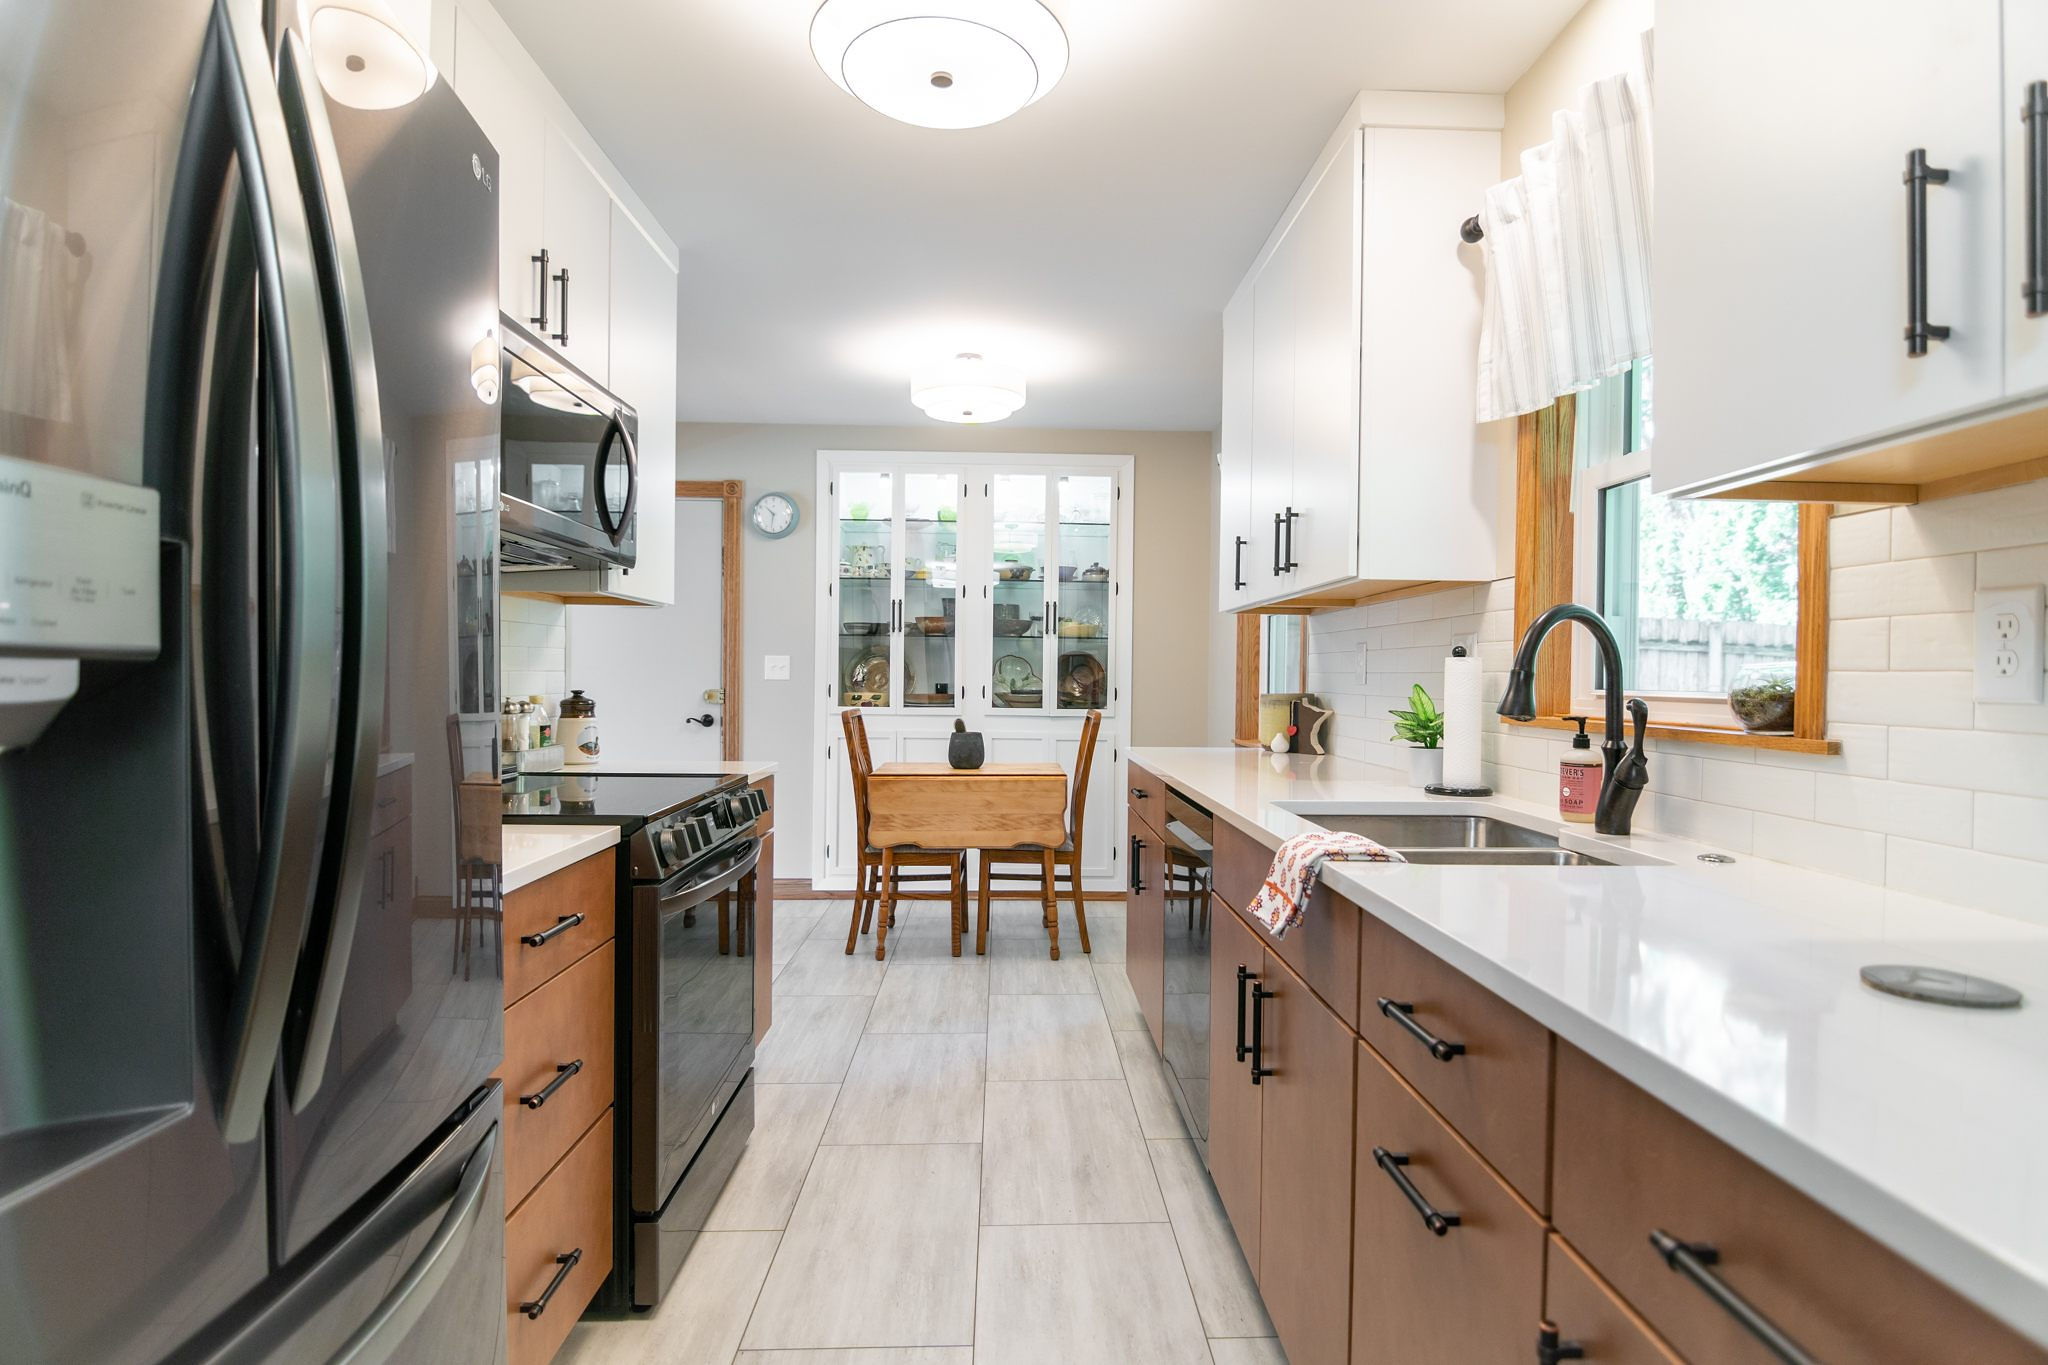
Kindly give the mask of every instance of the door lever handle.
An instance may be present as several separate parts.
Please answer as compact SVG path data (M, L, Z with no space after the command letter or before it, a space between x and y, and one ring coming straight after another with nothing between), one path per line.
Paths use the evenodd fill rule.
M704 726L708 729L715 725L715 718L710 712L702 715L685 717L685 724Z

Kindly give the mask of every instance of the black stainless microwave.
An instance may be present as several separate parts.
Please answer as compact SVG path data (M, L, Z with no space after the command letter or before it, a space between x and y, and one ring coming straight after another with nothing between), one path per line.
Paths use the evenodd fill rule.
M589 378L517 322L501 316L500 391L502 407L500 493L501 566L506 571L634 565L636 556L637 418L632 408Z

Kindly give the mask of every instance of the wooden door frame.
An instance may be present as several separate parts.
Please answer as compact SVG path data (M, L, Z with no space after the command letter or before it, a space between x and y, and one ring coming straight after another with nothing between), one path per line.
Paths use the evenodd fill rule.
M721 754L727 762L741 759L743 707L741 505L744 482L737 480L676 480L675 484L675 498L718 500L721 504L722 643L721 686L724 696L722 719Z

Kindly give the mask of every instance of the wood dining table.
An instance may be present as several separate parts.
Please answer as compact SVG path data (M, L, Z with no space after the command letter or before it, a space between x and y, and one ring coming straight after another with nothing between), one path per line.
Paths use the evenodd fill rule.
M946 763L890 762L878 765L868 779L869 838L884 855L884 887L888 886L890 852L898 848L1042 851L1045 916L1052 959L1060 957L1053 874L1053 853L1066 838L1067 776L1058 763L987 763L976 769L955 769ZM955 913L952 926L952 954L961 955L962 915ZM886 941L887 905L878 916L878 951Z

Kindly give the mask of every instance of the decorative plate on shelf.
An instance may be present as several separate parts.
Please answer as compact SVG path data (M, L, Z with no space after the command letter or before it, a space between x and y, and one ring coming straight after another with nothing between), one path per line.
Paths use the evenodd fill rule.
M1061 655L1059 663L1059 689L1061 705L1072 707L1101 707L1106 694L1106 672L1101 661L1091 654L1083 652L1071 652Z
M874 648L858 656L847 665L842 688L843 699L851 706L887 706L888 700L890 659L887 648Z
M999 688L1010 693L1019 693L1039 688L1040 681L1030 661L1020 655L1009 654L1001 657L995 663L993 673L994 680Z

